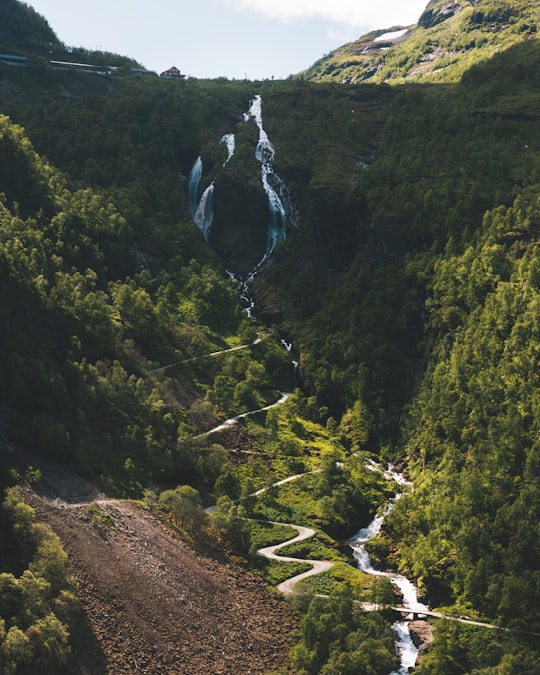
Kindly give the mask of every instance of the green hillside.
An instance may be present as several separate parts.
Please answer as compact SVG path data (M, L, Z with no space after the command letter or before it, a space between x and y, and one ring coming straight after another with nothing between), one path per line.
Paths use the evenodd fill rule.
M408 27L396 26L371 32L323 57L301 75L311 81L331 81L343 83L378 83L401 84L407 82L457 82L469 67L515 45L536 37L540 20L540 10L538 3L528 0L431 0L416 24Z
M2 52L6 49L11 49L15 52L46 54L45 45L57 44L59 40L45 18L38 14L30 5L14 0L2 0L0 7L0 18L1 32L0 43Z
M132 76L130 59L112 75L54 70L38 59L24 68L0 67L0 475L7 492L0 523L3 538L16 544L0 550L0 673L44 672L68 661L68 631L75 602L64 555L36 526L15 485L35 480L45 492L57 467L69 468L112 496L145 499L146 506L173 513L183 497L191 517L176 514L176 525L190 538L212 537L252 566L263 565L250 554L261 535L236 517L246 513L284 522L314 523L322 532L316 555L347 562L344 540L366 524L388 495L388 487L362 465L366 458L397 464L414 481L414 490L400 500L370 551L378 566L406 572L431 606L513 630L500 633L441 621L435 625L435 641L417 672L499 674L540 671L537 639L519 631L540 632L539 512L540 362L540 43L535 36L538 7L534 2L430 2L418 25L382 54L369 46L381 31L318 62L304 77L280 82L177 81ZM320 622L315 607L305 615L294 652L295 672L360 673L358 663L392 661L387 616L357 620L345 600L338 600ZM254 121L243 117L255 95L261 95L264 126L275 147L274 168L289 190L297 217L252 282L256 318L249 317L228 272L244 278L265 255L268 210L255 151L259 139ZM200 155L203 167L199 194L214 182L214 220L207 245L189 213L189 173ZM5 4L17 39L46 40L50 28L22 3ZM306 489L271 491L257 504L247 495L289 475L320 468ZM286 404L242 420L232 431L203 436L224 419L274 403L284 391L295 391ZM351 577L334 582L351 597L372 600L373 587L359 589ZM218 518L209 527L201 508L225 497ZM234 132L237 145L229 162L223 136ZM329 647L325 656L309 643L314 634ZM293 342L297 374L281 341ZM88 63L105 63L112 55L88 54ZM371 631L373 641L359 649L361 630ZM29 574L41 579L33 595ZM346 620L354 637L344 638ZM242 507L226 501L243 497Z

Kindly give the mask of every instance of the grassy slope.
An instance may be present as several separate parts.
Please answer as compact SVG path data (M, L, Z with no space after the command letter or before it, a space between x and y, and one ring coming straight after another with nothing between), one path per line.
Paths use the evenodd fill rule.
M407 82L456 82L469 67L536 35L540 11L537 5L529 0L486 0L476 7L463 0L457 3L462 9L454 13L439 14L449 7L449 3L430 2L418 24L410 27L406 35L395 43L375 40L387 31L376 31L338 49L317 62L303 74L308 79L315 81L361 82L401 84Z

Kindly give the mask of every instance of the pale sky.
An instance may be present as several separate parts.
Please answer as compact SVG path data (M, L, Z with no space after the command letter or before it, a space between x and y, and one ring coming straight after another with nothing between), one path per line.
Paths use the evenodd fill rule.
M45 17L61 41L70 46L107 51L132 57L149 69L160 72L174 65L187 75L200 78L224 76L233 79L250 79L281 78L301 72L325 54L371 30L415 24L429 0L191 0L144 0L26 0L37 12Z

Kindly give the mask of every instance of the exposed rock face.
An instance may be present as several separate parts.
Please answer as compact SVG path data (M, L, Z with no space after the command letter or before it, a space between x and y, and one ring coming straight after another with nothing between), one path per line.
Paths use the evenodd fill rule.
M471 18L471 22L478 25L483 24L504 24L509 21L510 18L516 14L510 7L500 7L493 11L489 12L479 11L475 11Z
M461 11L462 7L458 0L450 0L441 5L441 2L433 2L429 3L426 9L419 19L418 24L420 27L429 28L441 23Z
M419 663L431 645L434 639L432 626L427 621L421 620L418 620L410 622L409 627L414 644L419 649L418 658Z

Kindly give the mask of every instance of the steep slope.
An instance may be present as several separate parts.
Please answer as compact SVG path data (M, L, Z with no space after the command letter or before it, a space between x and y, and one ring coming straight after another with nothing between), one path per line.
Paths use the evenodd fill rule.
M52 44L57 44L59 40L45 18L37 13L30 5L13 0L3 0L0 6L0 24L2 28L0 39L0 51L11 50L15 53L44 55L49 52L45 49Z
M397 84L407 82L456 82L468 67L516 44L536 36L540 19L540 9L534 0L431 0L416 24L408 27L396 26L371 32L325 56L302 74L311 81L329 81L355 83L365 82Z
M168 480L183 477L185 483L195 464L190 446L180 453L177 447L179 437L205 430L198 425L221 413L208 401L206 415L188 415L191 404L212 389L216 375L228 367L226 359L199 362L196 357L255 340L256 330L246 324L233 286L189 220L180 221L172 231L163 226L167 216L157 212L158 230L143 215L141 241L107 196L89 188L70 191L61 176L34 151L21 129L4 117L0 119L0 172L4 189L0 215L1 294L2 352L2 431L13 443L75 463L102 479L122 469L126 460L146 464L148 475L167 469ZM270 340L235 358L234 374L222 379L222 388L230 389L228 403L214 399L229 412L241 412L278 399L280 386L289 380L287 352ZM284 377L271 381L258 358L269 360ZM157 439L165 455L156 465L154 451L147 452ZM156 187L166 190L166 182L156 177ZM186 199L179 188L178 199ZM209 481L203 469L202 481Z
M50 61L59 60L63 62L68 62L112 66L125 66L139 69L143 67L131 58L107 52L89 50L79 47L68 47L58 38L45 17L36 12L30 4L16 0L2 0L0 7L0 54L8 57L15 56L18 60L22 59L25 65L46 67ZM8 70L11 65L9 58L0 59L0 73L4 68L4 61L7 62Z
M151 675L164 673L188 675L243 673L263 673L287 666L290 636L296 622L291 608L267 589L262 581L230 561L213 559L199 555L176 538L155 518L143 510L127 502L98 502L92 506L55 502L53 506L35 496L32 501L40 518L49 524L59 535L69 556L79 590L82 612L74 638L70 672L87 672L96 675L142 672ZM98 511L101 522L106 524L100 527L95 515Z

